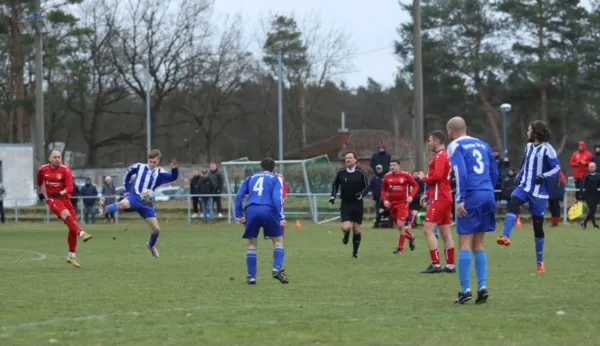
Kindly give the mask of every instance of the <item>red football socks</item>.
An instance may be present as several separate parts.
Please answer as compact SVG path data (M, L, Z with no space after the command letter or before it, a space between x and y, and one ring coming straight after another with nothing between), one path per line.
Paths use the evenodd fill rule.
M400 234L399 237L397 249L400 251L403 251L405 240L406 236L404 234Z
M440 265L440 262L439 253L438 249L433 249L435 250L430 250L430 255L432 264L435 265Z
M410 231L406 230L406 238L410 239L408 240L413 240L414 238L413 234Z
M69 252L74 253L76 252L77 244L77 236L74 232L70 231L69 230L67 239L69 248Z
M455 249L453 248L447 248L449 249L445 249L446 264L449 265L454 265L455 263Z

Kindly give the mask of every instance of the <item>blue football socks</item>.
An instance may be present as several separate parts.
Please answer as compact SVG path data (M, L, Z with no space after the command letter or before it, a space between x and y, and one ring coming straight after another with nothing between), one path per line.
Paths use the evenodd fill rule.
M255 279L256 278L257 270L257 253L256 249L248 249L247 251L246 258L248 274L249 279L253 278Z
M150 236L149 244L148 242L149 247L154 247L158 239L159 235L158 233L152 232Z
M273 269L277 270L279 272L283 266L283 265L285 254L283 246L279 245L276 245L273 249Z
M114 213L118 211L119 209L117 203L114 203L107 206L106 211L106 213Z
M470 278L471 264L472 254L470 250L460 250L459 255L458 264L458 268L459 280L461 287L461 292L464 292L470 289Z
M535 244L536 258L538 263L543 261L544 243L545 239L543 238L535 238Z
M478 286L478 290L483 287L487 287L487 256L484 250L474 252L475 268Z
M508 213L506 216L504 221L503 236L507 238L510 238L510 236L514 227L516 220L516 215L513 213Z

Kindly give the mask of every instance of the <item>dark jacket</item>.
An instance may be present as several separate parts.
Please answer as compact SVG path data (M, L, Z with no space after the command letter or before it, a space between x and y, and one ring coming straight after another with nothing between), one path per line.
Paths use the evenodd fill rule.
M72 204L76 211L78 209L78 205L79 199L74 197L79 197L80 195L80 190L77 184L73 183L73 191L71 194L71 199L70 199Z
M96 186L92 184L85 184L81 187L80 192L82 197L89 197L83 199L83 203L87 206L91 206L95 204L96 200L96 198L88 198L91 197L96 197L98 196L98 192Z
M219 170L215 168L215 171L211 170L208 177L212 178L216 189L216 193L221 193L223 189L223 180L224 182L223 176Z
M496 156L494 156L495 161L498 168L499 173L500 171L503 163L503 159L505 159L500 155Z
M199 175L197 176L193 176L191 180L190 181L190 194L195 195L201 194L200 193L200 185L199 185L201 177Z
M502 182L501 193L501 199L504 200L508 201L511 199L511 195L514 190L517 186L516 176L515 172L511 168L511 170L513 174L512 177L510 174L505 177L504 178Z
M383 174L389 172L389 168L391 160L391 155L386 152L387 151L379 152L379 151L373 154L370 162L370 166L373 171L375 171L377 165L381 165L383 168Z
M593 162L596 164L597 168L600 167L600 153L596 152L596 148L600 148L600 144L596 144L598 145L595 145L593 154L592 158L592 162Z
M600 174L595 171L593 172L586 172L582 178L581 189L581 193L582 199L587 200L597 200L598 190L600 187Z
M104 183L103 187L102 188L102 195L104 198L104 204L110 204L115 203L116 188L114 184L111 182L110 184Z
M384 173L380 174L375 173L371 179L369 185L369 189L373 197L373 201L378 201L381 197L381 187L383 180Z
M419 186L419 190L413 199L413 201L409 203L409 209L412 210L419 210L421 209L420 200L421 197L424 192L425 186L425 184L419 178L415 178L415 180Z
M204 195L212 195L216 194L216 187L213 179L209 176L206 177L200 177L199 184L199 194Z
M562 200L564 197L566 184L566 180L562 171L558 176L552 177L547 179L548 192L550 200Z

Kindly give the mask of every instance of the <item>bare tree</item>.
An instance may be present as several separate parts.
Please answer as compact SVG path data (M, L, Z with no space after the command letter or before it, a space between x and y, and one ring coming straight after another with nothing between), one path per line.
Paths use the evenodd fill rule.
M187 65L196 58L188 54L190 45L201 46L206 34L210 2L206 0L182 0L177 2L169 0L134 0L123 2L116 0L101 0L113 12L105 18L107 25L116 36L108 42L110 49L112 62L127 87L144 102L146 101L146 70L148 65L152 85L151 108L151 129L153 139L161 135L155 131L161 126L160 111L167 97L178 90L187 77ZM165 121L165 126L170 126L169 121Z

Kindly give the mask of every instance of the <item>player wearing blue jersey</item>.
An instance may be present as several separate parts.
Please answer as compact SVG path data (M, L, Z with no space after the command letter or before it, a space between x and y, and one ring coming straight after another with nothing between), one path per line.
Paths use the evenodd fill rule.
M543 224L547 201L549 197L547 179L558 176L561 170L557 155L553 147L548 142L551 138L551 131L545 122L537 120L530 123L527 132L529 142L526 146L525 157L521 170L517 176L518 185L512 193L507 209L507 213L504 224L503 235L496 240L499 245L510 246L510 236L516 220L516 216L519 212L521 205L528 203L533 220L537 266L537 272L541 273L545 271L543 260L544 242L544 235Z
M146 245L154 257L159 258L159 253L156 244L159 236L160 230L155 209L152 203L143 203L141 195L144 190L150 190L154 191L158 186L172 182L178 179L178 174L177 161L172 159L171 168L171 172L168 172L158 166L161 158L161 152L158 150L149 151L147 164L141 163L137 163L132 165L128 168L124 177L123 185L126 197L119 202L109 205L106 210L107 213L115 212L121 210L128 212L132 212L137 211L150 227L152 231L149 242ZM133 176L135 176L135 181L131 183Z
M248 245L246 258L248 274L247 279L247 284L256 285L257 265L257 238L262 227L264 235L271 238L273 245L273 262L272 277L284 284L290 283L282 267L285 255L283 244L283 232L282 228L285 224L285 218L283 214L283 188L278 175L274 173L275 163L272 159L266 158L261 161L261 171L245 179L237 194L235 202L235 217L240 223L245 224L245 231L242 237L248 240ZM243 198L248 195L244 209L243 207Z
M487 143L475 138L467 136L467 127L464 120L460 117L454 117L447 124L447 130L449 137L453 140L448 147L448 154L456 180L456 212L458 216L456 222L457 232L459 236L460 249L458 263L459 280L461 288L455 301L456 304L462 304L472 299L470 283L472 256L474 258L478 289L476 304L486 303L488 297L487 282L487 258L484 248L484 233L496 231L496 211L493 182L497 181L499 174L492 151Z

